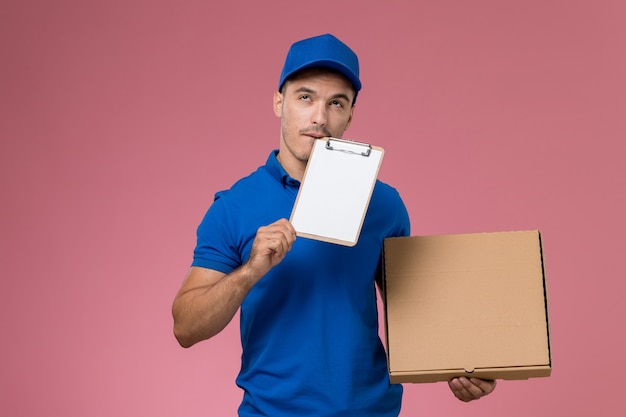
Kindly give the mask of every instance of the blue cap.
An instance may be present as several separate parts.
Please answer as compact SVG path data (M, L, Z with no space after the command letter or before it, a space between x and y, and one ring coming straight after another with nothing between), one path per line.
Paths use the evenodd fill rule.
M358 57L349 47L334 36L330 34L322 35L302 40L295 43L289 49L281 75L278 90L281 90L286 80L297 72L305 69L314 68L329 68L337 71L345 76L354 86L356 93L358 93L362 86L359 77L359 68Z

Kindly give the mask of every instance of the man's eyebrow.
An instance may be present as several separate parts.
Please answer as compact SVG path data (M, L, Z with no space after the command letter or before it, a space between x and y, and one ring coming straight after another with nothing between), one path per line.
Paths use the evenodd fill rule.
M331 99L343 99L348 102L351 102L351 98L347 95L343 93L339 93L332 96Z
M316 92L316 91L308 87L303 86L296 89L295 92L300 93L304 93L315 94Z
M301 93L314 94L318 93L316 91L310 88L305 86L301 86L294 91L297 93ZM343 99L348 102L352 101L351 100L351 99L347 94L343 93L338 93L333 95L330 99L332 100L339 99Z

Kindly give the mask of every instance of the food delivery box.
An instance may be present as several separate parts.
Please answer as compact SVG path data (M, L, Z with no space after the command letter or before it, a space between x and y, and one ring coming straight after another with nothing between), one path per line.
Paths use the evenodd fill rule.
M389 374L392 383L411 383L445 381L458 376L476 377L486 379L523 379L549 376L551 372L551 358L545 273L541 233L537 231L505 232L402 237L385 239L383 254L383 295L385 302L385 324Z

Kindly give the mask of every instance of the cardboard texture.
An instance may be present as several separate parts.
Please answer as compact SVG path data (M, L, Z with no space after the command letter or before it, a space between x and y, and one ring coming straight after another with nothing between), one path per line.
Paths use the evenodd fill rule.
M549 376L551 372L551 359L547 302L540 231L507 232L389 238L384 241L384 284L386 341L390 379L392 383L412 383L446 381L458 376L464 376L488 379L523 379Z

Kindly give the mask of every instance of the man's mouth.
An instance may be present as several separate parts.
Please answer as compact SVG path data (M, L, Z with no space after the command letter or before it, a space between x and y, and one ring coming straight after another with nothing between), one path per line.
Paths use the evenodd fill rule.
M305 131L301 134L317 139L318 139L326 137L330 137L332 136L330 132L326 131Z

